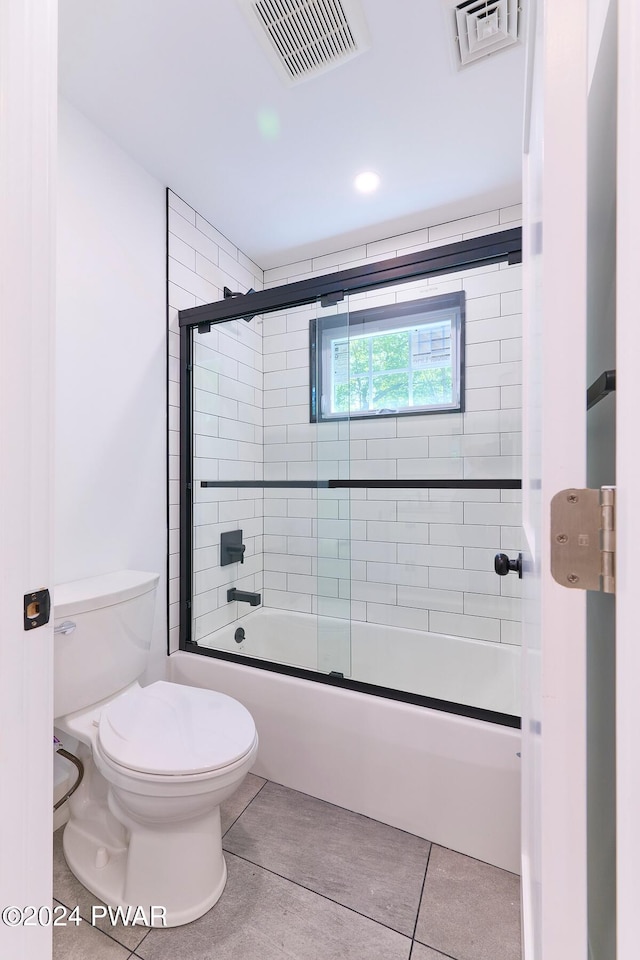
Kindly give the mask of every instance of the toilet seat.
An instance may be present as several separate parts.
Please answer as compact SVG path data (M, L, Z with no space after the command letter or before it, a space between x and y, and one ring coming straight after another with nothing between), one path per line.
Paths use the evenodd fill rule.
M145 688L134 687L108 705L101 713L97 733L99 752L110 766L151 778L195 777L213 773L235 765L255 748L257 739L255 724L249 712L239 703L226 695L211 691L158 680Z

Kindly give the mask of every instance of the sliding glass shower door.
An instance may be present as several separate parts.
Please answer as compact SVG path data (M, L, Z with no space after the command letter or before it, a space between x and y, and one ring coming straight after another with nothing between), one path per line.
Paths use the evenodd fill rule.
M520 438L520 265L494 262L436 276L374 286L361 292L316 298L315 302L190 329L192 550L189 645L274 669L291 670L399 698L512 719L519 714L520 582L517 572L498 577L493 566L497 553L516 560L521 547Z
M335 571L346 577L348 555L349 580L336 585L349 602L341 608L351 627L343 626L341 650L350 652L350 679L364 684L509 715L519 713L520 582L518 576L498 577L494 569L495 556L504 552L515 558L521 549L519 359L519 316L510 314L519 284L516 267L508 274L493 266L442 280L391 285L346 298L331 311L322 311L312 325L312 394L320 439L323 430L333 430L345 460L333 463L333 488L324 495L345 497L330 508L343 519L338 542L331 543ZM318 652L333 653L331 637L341 626L318 619ZM318 598L318 612L332 607ZM488 292L503 287L506 297Z
M344 303L325 309L319 304L271 314L251 321L233 320L206 331L192 331L192 547L191 638L199 647L344 677L351 675L350 537L350 490L332 488L333 480L350 478L349 410L336 421L320 422L313 408L311 370L316 354L311 332L321 317L330 315L349 336Z

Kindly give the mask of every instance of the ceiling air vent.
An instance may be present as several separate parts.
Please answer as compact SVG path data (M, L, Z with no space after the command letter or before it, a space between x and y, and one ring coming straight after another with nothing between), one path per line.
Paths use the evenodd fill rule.
M518 0L463 0L451 4L454 12L458 61L460 67L472 63L495 52L518 42L519 36L519 9Z
M291 84L317 75L341 64L361 53L369 46L370 41L363 14L358 0L237 0L255 32L281 74Z

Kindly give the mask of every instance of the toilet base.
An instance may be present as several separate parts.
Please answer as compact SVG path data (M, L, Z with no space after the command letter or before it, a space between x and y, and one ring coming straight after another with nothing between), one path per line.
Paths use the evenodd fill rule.
M63 847L65 858L71 871L86 888L108 906L123 908L118 915L132 922L138 907L140 923L163 927L173 927L198 919L214 905L223 893L227 877L227 869L221 846L219 807L187 833L141 829L131 834L128 843L122 841L106 822L108 811L92 811L94 816L71 819L66 825L63 837ZM144 875L137 868L139 863L144 863Z
M151 906L165 908L164 915L156 912L151 925L168 927L184 924L199 918L217 902L225 887L227 872L222 847L219 800L225 799L226 791L220 791L198 814L187 819L148 818L144 823L129 814L118 800L116 793L97 769L90 748L82 743L77 751L85 766L85 776L78 790L69 800L70 818L64 829L63 850L68 866L80 882L109 907L123 907L126 915L132 918L138 906L148 919Z

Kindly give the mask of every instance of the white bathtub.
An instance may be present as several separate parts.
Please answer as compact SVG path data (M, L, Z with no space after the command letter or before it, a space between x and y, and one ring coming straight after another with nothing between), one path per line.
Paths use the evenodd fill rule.
M327 673L333 670L355 680L516 716L520 714L520 648L511 645L422 632L415 630L265 608L261 608L199 641L201 646ZM245 631L245 639L240 643L234 639L239 626Z
M261 744L253 773L381 821L505 869L520 872L520 730L198 654L178 652L169 657L169 678L176 682L218 690L243 702L254 716ZM502 659L489 649L501 645L422 635L410 630L393 630L393 647L406 643L401 655L396 658L413 681L427 684L420 692L443 699L460 700L470 680L476 688L480 675L486 686L489 709L512 713L516 701L514 676L517 651L502 650ZM247 655L305 666L339 669L317 659L317 637L306 631L314 617L261 609L216 634L217 646ZM352 637L353 677L390 686L397 685L382 642L387 628L353 623ZM382 669L384 677L374 681L361 664L361 645L370 655L368 670ZM444 639L460 654L460 643L469 655L464 663L442 649ZM232 639L238 626L245 628L246 638L241 646ZM418 634L425 649L415 649L416 637L408 638L402 634ZM489 654L484 664L479 659L479 646ZM322 656L327 648L322 631L319 643ZM492 686L492 670L503 679ZM429 662L422 657L427 648L433 654ZM498 701L494 687L503 688Z

